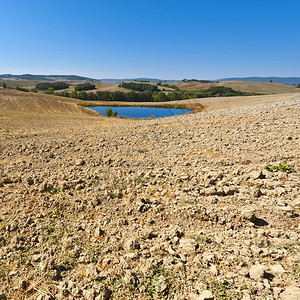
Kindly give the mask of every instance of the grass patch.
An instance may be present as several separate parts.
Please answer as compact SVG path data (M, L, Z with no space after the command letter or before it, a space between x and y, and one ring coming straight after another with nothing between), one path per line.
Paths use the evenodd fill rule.
M280 171L286 173L292 173L296 172L294 168L290 165L288 165L285 161L283 162L276 166L277 165L269 165L265 166L265 169L270 172L276 172Z
M237 299L241 299L242 293L237 291L236 290L236 286L232 283L226 280L221 280L219 281L214 281L209 283L209 289L219 300Z
M298 278L300 278L300 260L298 260L298 262L297 260L293 266L293 270L292 274Z
M56 188L52 188L48 190L43 191L45 192L43 193L48 193L52 195L58 194L62 191L61 190Z
M209 243L214 243L215 241L214 237L210 236L208 236L201 234L197 234L199 235L190 235L189 237L196 240L198 242L202 243L206 243L211 244Z
M139 149L138 152L141 153L145 153L149 151L145 149L144 149Z

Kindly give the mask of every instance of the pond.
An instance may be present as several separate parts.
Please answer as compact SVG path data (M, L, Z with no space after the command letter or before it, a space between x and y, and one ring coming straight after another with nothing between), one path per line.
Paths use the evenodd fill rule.
M110 108L114 111L116 111L118 116L120 117L137 118L157 118L168 117L181 114L185 114L189 112L191 112L191 110L186 109L170 108L148 107L139 107L135 106L127 107L118 107L102 106L98 106L96 107L86 107L86 108L94 110L100 113L101 116L105 116L105 110Z

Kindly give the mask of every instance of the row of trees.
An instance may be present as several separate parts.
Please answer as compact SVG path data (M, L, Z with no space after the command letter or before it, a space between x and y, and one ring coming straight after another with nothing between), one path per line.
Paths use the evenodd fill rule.
M69 85L67 83L63 82L42 82L44 83L39 83L36 85L36 89L39 91L44 91L49 90L49 88L54 90L58 90L65 89L69 88Z
M119 91L112 92L106 91L89 92L81 91L82 92L73 91L70 93L66 91L56 92L55 95L66 97L77 98L77 99L94 101L117 101L140 102L151 102L155 101L160 102L168 101L189 99L196 98L219 97L236 96L257 95L256 93L236 91L228 87L221 86L217 87L211 87L207 89L199 91L191 91L179 90L166 93L162 91L158 92L156 91L152 93L148 91L138 93L133 91L126 93Z
M119 88L120 87L136 91L141 92L150 92L152 93L156 91L157 92L159 92L157 85L150 84L144 83L139 83L127 82L123 82L119 84Z
M87 83L80 83L82 84L77 84L75 87L75 91L84 91L91 90L95 89L95 84Z
M88 100L93 101L91 100L100 101L117 101L140 102L149 102L153 101L152 93L150 92L146 92L138 93L133 91L126 93L119 91L111 92L107 91L87 92L83 91L77 92L78 91L73 91L70 93L66 91L61 91L63 92L59 92L53 93L58 96L69 97L84 100Z
M211 83L214 81L205 80L191 79L183 79L182 82L194 82L207 83Z

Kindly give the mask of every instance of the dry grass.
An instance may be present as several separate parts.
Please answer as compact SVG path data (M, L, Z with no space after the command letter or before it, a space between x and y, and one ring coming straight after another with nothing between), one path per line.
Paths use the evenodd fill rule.
M217 83L211 82L213 83L205 83L197 82L191 81L193 82L184 82L168 83L171 85L177 85L180 89L193 90L197 90L206 89L212 86L222 86L229 87L233 89L248 92L253 92L265 94L276 94L291 93L295 93L300 92L300 89L293 85L289 85L277 83L265 82L257 82L235 81L221 81Z

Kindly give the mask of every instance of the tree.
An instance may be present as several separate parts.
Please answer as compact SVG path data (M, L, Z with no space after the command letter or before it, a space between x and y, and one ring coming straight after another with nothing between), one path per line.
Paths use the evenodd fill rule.
M1 85L3 89L4 96L5 98L5 91L7 87L6 83L5 82L1 82Z
M118 114L117 111L113 111L112 116L113 117L117 117Z
M110 108L106 109L105 110L105 116L107 117L111 117L112 115L112 109Z
M53 94L54 87L53 89L53 87L49 87L48 90L48 94Z

